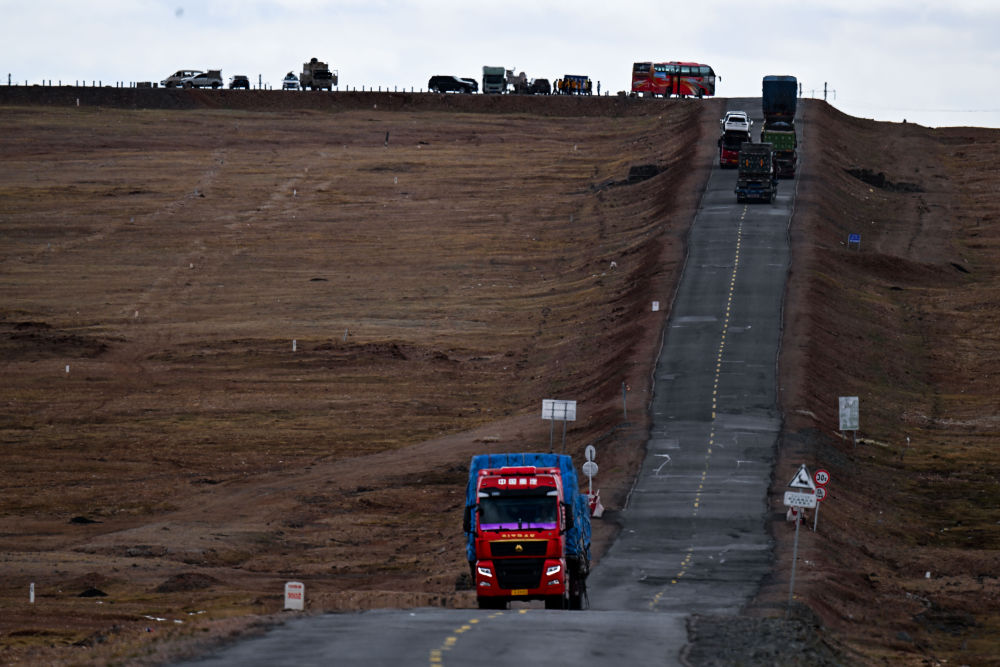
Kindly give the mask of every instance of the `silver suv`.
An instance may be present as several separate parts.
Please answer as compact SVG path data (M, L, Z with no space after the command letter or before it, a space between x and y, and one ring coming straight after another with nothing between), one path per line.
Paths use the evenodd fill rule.
M170 75L161 82L161 85L168 88L172 88L181 86L184 79L194 77L204 73L200 70L180 70Z
M223 87L223 82L221 70L208 70L210 71L183 78L179 84L185 88L208 88L217 89Z

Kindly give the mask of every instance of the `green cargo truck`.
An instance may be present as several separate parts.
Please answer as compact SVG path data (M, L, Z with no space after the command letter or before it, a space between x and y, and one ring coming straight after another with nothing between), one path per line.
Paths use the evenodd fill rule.
M797 160L797 138L793 123L787 122L773 122L765 124L761 134L761 141L771 144L774 152L775 174L777 178L794 178Z

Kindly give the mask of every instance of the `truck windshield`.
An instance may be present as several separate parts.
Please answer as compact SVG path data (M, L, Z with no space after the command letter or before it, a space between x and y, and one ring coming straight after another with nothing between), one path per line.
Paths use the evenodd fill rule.
M479 525L481 530L507 530L530 529L552 530L557 528L557 515L558 503L554 497L533 495L534 496L496 496L479 499Z

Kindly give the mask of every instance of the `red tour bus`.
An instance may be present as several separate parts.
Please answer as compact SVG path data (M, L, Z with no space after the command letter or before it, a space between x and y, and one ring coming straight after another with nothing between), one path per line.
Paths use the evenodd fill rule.
M664 63L640 62L634 63L632 75L632 92L646 96L664 96L695 97L714 96L715 92L716 75L710 66L698 63L673 61Z

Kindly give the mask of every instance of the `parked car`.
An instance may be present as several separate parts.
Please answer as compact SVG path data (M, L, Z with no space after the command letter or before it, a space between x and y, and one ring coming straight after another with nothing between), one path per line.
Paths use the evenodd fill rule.
M478 91L478 84L474 81L469 80L450 75L436 75L431 77L428 83L429 92L440 93L456 92L459 93L473 93Z
M181 79L180 85L186 88L208 88L217 89L223 87L224 83L222 77L221 70L209 70L206 72L200 73Z
M200 70L178 70L178 71L170 75L160 82L163 87L172 88L181 86L184 79L193 77L204 73Z
M284 78L282 82L282 90L299 90L299 81L297 76L293 72L289 72Z
M548 95L552 93L551 85L548 79L542 78L536 78L531 81L528 88L529 94Z
M250 85L249 78L245 75L235 75L230 78L229 84L229 88L232 89L241 88L246 89L250 89Z

